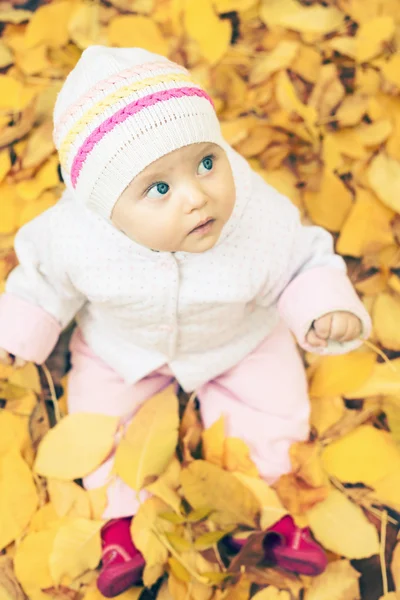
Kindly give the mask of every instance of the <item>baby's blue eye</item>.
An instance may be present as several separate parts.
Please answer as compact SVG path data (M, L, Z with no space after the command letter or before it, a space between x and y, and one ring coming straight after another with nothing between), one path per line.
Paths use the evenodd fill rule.
M170 189L168 184L164 182L159 182L151 187L146 195L151 198L159 198L168 193L169 189Z
M209 156L203 158L198 168L198 172L199 174L203 174L212 170L214 164L213 157Z

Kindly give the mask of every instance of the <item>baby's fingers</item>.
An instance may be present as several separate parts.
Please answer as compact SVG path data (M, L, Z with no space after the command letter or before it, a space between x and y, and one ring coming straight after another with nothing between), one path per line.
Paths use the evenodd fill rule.
M306 339L307 343L314 347L326 347L327 345L327 341L319 338L316 334L315 330L312 327L309 332Z

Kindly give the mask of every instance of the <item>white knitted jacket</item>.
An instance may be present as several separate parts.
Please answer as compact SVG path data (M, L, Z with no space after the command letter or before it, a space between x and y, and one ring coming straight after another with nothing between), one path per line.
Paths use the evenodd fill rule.
M185 391L191 391L234 365L257 347L282 318L295 334L300 344L307 348L305 337L313 320L331 311L348 310L362 319L364 337L369 335L370 319L348 280L343 260L334 254L331 236L321 228L301 226L297 209L286 199L265 183L232 148L228 153L234 175L237 195L234 211L218 242L212 249L200 254L154 252L133 242L104 218L93 213L67 192L56 205L24 226L17 234L15 246L20 264L10 275L6 284L6 293L0 297L0 347L29 360L43 362L53 348L61 331L75 317L90 348L129 383L133 383L167 362ZM324 352L345 352L360 345L358 341L344 344L331 344Z

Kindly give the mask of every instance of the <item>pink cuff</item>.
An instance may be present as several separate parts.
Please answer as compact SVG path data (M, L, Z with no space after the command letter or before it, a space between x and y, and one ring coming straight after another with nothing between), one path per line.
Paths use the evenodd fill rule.
M308 270L297 277L290 283L283 293L278 304L278 309L283 319L295 335L299 343L305 350L320 354L342 354L357 348L362 344L362 339L367 339L371 332L371 320L347 276L338 269L327 267L321 267ZM347 311L352 313L360 319L363 330L360 339L342 343L329 341L328 347L320 349L309 345L305 339L313 321L328 313L337 311Z
M0 347L10 353L26 360L41 364L46 360L56 344L61 331L61 327L55 318L43 309L12 294L6 293L0 296Z

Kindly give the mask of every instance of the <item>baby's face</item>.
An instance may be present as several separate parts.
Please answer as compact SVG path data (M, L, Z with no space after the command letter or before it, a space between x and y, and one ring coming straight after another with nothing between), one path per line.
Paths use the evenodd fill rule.
M200 143L190 145L174 151L152 163L133 180L120 197L114 207L111 218L113 224L135 242L154 250L171 252L182 251L197 253L203 252L213 247L218 240L223 227L231 215L235 202L235 187L228 157L222 148L213 143Z

